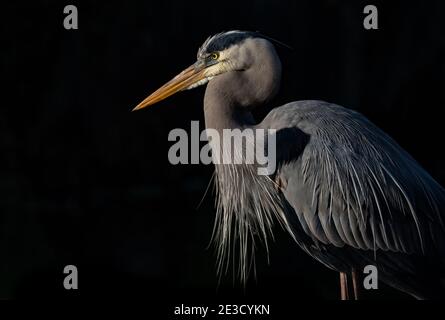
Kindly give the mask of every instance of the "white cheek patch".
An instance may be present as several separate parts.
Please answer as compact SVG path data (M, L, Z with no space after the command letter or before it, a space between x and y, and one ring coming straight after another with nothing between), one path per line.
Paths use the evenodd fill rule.
M205 84L212 79L213 79L213 76L208 76L210 77L207 77L191 85L184 90L189 90Z
M185 90L189 90L205 84L216 76L225 72L236 69L232 62L231 63L231 59L228 59L230 52L231 51L234 50L234 46L229 49L231 50L226 50L220 53L219 60L219 62L209 67L205 70L205 73L206 77L184 89Z

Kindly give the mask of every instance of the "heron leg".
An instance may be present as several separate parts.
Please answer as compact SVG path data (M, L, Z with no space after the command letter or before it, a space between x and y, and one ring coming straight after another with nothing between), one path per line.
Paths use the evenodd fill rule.
M352 273L351 271L352 277L352 281L354 294L354 298L355 300L359 300L360 296L359 277L359 276L355 268L352 268Z
M347 274L344 272L340 272L340 282L341 296L341 300L349 300L349 296L347 278Z

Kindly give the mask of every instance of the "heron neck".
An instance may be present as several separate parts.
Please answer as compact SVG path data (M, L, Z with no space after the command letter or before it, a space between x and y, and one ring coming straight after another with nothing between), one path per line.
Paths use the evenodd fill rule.
M265 41L262 45L266 45L266 49L258 51L255 55L255 60L248 69L237 71L230 71L219 75L209 81L204 98L204 110L206 123L206 127L219 130L222 129L244 128L255 124L251 111L256 107L263 105L277 93L279 87L281 76L281 63L272 45Z
M224 90L224 86L220 86L216 83L212 81L212 83L208 85L204 99L204 111L206 128L210 129L215 129L219 131L226 129L242 128L250 125L254 125L254 120L251 112L239 106L238 101L232 96Z

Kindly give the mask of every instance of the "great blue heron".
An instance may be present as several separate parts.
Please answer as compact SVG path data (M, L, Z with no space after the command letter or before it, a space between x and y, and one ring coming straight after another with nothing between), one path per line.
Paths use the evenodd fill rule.
M251 112L253 108L264 104L278 92L281 76L281 64L271 39L256 32L230 31L209 37L198 50L197 61L140 103L134 110L141 109L162 100L179 91L207 84L204 100L205 126L217 130L241 128L277 129L277 169L272 175L260 176L247 165L216 165L215 178L218 195L214 236L218 243L220 262L229 252L234 237L238 240L241 276L245 281L249 268L247 261L253 250L251 246L258 233L266 243L275 217L279 221L303 250L326 266L340 272L341 298L348 298L347 278L352 275L355 299L358 295L357 271L361 272L366 265L376 265L380 280L419 299L443 297L442 283L445 261L445 190L405 151L392 139L359 113L334 104L321 101L295 101L273 109L260 123L255 123Z

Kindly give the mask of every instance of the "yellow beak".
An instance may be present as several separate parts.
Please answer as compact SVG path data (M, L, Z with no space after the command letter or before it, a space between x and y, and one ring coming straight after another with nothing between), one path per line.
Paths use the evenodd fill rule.
M205 78L205 70L203 66L199 66L196 64L194 64L184 70L179 74L172 79L150 95L135 107L132 111L138 110L154 104L178 92L187 88L193 84Z

